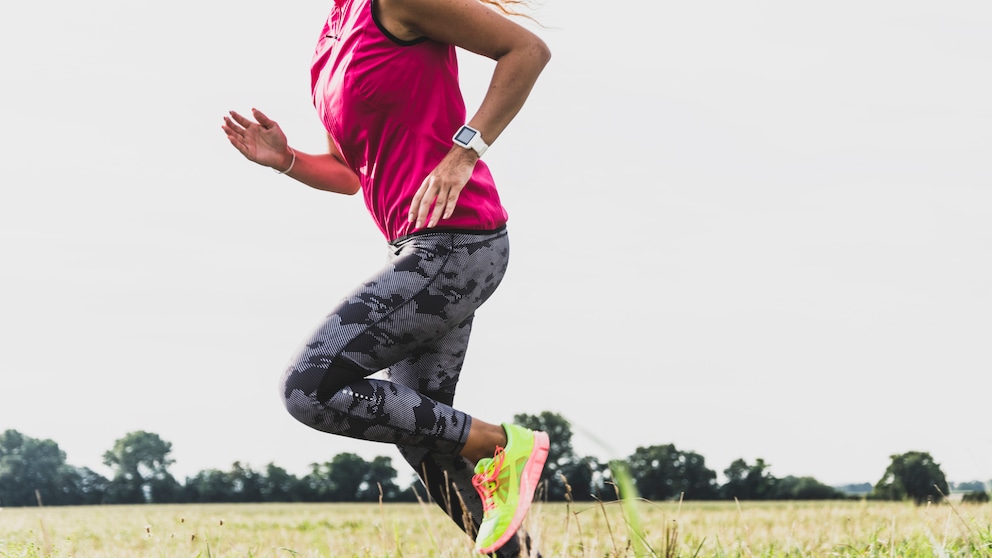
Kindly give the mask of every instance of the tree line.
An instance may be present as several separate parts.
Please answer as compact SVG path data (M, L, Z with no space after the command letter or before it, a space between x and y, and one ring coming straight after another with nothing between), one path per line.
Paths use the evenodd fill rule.
M272 463L258 470L236 461L229 470L207 469L181 482L170 473L172 444L154 433L134 431L115 441L113 448L103 454L103 462L113 473L108 478L86 467L74 467L66 462L66 455L54 441L30 438L13 429L0 433L0 506L83 505L155 503L352 502L411 502L427 496L417 483L402 488L390 458L381 456L368 461L352 453L335 454L329 462L311 464L309 472L299 477ZM809 477L774 477L763 459L751 463L739 458L723 471L726 482L719 485L716 472L708 467L702 455L676 448L673 444L639 447L622 462L602 462L595 457L578 455L573 448L571 424L559 414L548 412L537 415L517 414L513 421L526 427L548 431L551 441L548 463L542 477L542 497L548 501L578 501L611 500L619 498L613 479L620 467L627 471L640 497L654 501L682 498L689 500L814 500L862 497L891 500L938 501L950 492L941 468L926 452L911 452L892 456L892 462L880 479L865 495L853 496ZM973 501L988 501L984 486L968 497Z

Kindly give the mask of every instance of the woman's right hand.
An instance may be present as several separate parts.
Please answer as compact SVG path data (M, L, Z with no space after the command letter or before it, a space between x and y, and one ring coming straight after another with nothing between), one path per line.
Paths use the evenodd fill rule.
M230 116L225 116L223 128L231 144L250 161L279 170L287 169L291 163L293 154L288 145L286 137L276 122L270 119L260 111L253 108L252 113L254 121L243 116L234 111L230 111Z

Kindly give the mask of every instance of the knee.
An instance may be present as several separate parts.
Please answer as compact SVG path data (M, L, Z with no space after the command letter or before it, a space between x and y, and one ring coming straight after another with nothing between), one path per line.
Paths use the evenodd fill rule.
M308 424L312 423L318 410L318 402L314 396L320 380L315 380L312 373L291 369L285 373L280 383L279 392L283 403L289 414L299 421Z
M298 367L294 366L289 368L283 377L280 386L280 394L287 411L300 422L310 425L326 414L328 402L335 394L347 385L366 376L370 373L362 369L356 364L346 359L339 359L330 364L322 363L319 367L312 364Z

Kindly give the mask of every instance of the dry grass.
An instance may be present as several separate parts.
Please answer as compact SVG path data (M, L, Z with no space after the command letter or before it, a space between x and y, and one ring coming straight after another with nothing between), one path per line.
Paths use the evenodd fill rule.
M684 557L863 556L867 557L992 556L992 506L915 506L911 504L870 502L782 503L659 503L635 502L643 546L630 528L629 516L618 503L558 504L536 503L526 523L546 557L611 558L643 556ZM414 504L268 504L260 505L166 505L0 509L0 558L64 557L108 558L138 557L474 557L471 541L433 506Z

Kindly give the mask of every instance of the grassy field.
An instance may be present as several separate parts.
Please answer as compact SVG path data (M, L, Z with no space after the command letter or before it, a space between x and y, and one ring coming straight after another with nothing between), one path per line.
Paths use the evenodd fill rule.
M908 503L852 502L815 503L637 503L643 541L631 535L622 507L616 504L535 504L526 524L546 557L607 558L646 556L674 557L880 556L893 557L954 556L992 556L992 505L949 505L917 506ZM268 504L264 505L169 505L44 508L11 508L0 510L0 558L45 557L117 558L129 557L473 557L471 542L436 507L417 504Z

